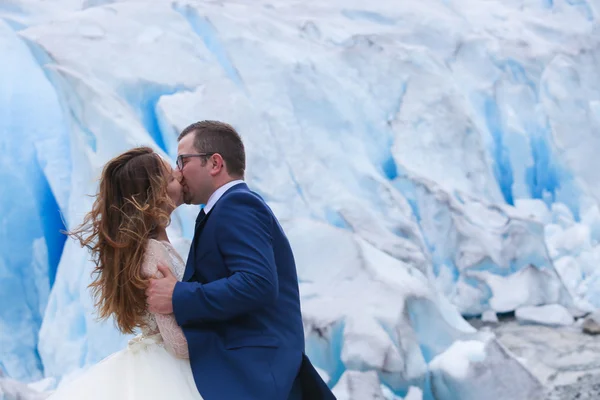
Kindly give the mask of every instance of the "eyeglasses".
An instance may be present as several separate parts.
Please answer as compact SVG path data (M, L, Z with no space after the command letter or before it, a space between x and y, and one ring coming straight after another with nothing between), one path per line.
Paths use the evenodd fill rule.
M210 153L187 154L180 154L177 158L176 163L177 169L182 170L184 166L184 160L185 158L198 157L206 157L211 156L215 154L217 154L213 152L208 152Z

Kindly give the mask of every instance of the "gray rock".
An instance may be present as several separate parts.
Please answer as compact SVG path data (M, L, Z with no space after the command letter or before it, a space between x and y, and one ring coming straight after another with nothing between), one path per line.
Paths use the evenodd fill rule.
M582 326L583 332L588 334L595 335L600 334L600 311L596 311L596 312L586 317L584 321Z

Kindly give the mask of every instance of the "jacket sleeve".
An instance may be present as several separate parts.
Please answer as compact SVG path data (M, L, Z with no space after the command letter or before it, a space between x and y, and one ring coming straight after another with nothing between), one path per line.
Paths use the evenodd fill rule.
M250 192L235 192L221 199L218 216L219 220L219 228L217 232L217 243L227 269L229 273L228 277L205 284L194 282L177 282L173 295L174 314L180 326L188 324L230 319L274 303L278 296L278 280L271 233L272 217L266 205Z

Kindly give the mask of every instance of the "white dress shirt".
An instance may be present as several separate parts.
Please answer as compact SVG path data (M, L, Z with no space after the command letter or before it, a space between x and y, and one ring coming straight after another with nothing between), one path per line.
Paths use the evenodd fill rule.
M211 195L204 208L203 209L207 215L217 202L223 195L226 192L232 187L236 185L245 182L242 180L234 180L220 187Z

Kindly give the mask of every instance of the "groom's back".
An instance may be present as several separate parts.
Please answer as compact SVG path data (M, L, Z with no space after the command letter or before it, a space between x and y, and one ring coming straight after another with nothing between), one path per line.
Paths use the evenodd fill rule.
M272 211L260 197L261 201L268 210L273 219L273 249L278 272L279 288L279 295L274 308L272 311L273 317L281 327L282 331L291 344L301 345L304 352L304 337L301 313L297 272L294 255L289 241L283 229Z
M173 298L175 317L184 330L190 352L190 360L198 389L206 400L226 398L235 399L286 399L301 365L304 349L304 339L296 267L290 243L275 216L261 197L250 191L245 184L238 184L226 191L197 227L186 268L187 282L176 285ZM226 388L218 382L227 382Z
M274 214L263 199L256 193L249 190L234 190L226 194L219 202L224 205L234 197L249 203L254 207L263 209L265 213L269 214L271 221L270 231L272 242L272 249L277 272L277 282L278 286L277 295L273 303L239 318L239 323L243 325L248 324L248 328L258 330L267 335L273 334L278 337L281 346L299 348L304 352L304 335L301 315L298 280L295 260L291 246L285 233ZM218 207L214 212L218 214Z

